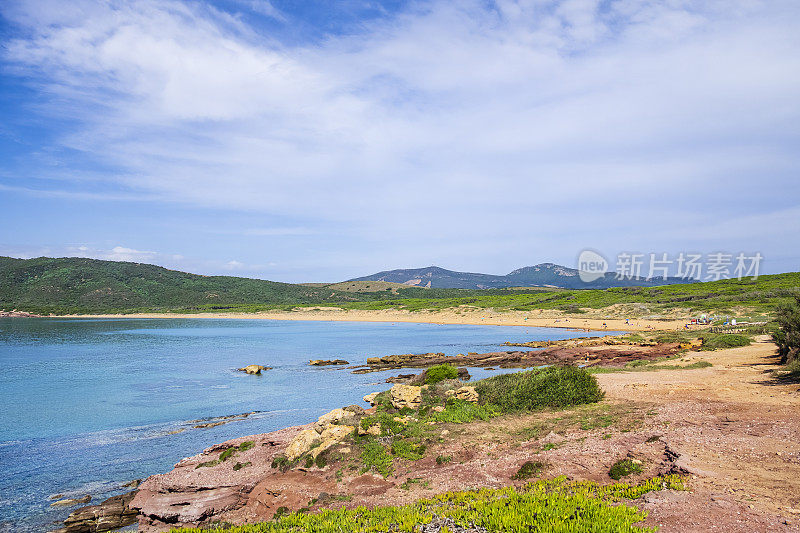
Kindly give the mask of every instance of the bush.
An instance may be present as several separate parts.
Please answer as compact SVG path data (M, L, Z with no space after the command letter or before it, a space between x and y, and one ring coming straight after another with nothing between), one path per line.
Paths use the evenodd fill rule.
M778 307L776 320L780 329L773 334L773 338L778 346L782 364L789 363L797 359L800 352L800 297L797 297L795 301L789 305Z
M596 402L602 399L604 395L595 377L584 369L571 366L561 366L496 376L476 382L476 387L482 404L495 406L503 412L527 411L550 407L559 408Z
M450 364L445 364L430 367L425 373L425 384L434 384L449 379L458 379L458 369Z
M747 346L751 344L751 338L745 335L733 334L720 334L716 335L706 335L702 336L703 340L703 345L701 349L706 351L732 348L737 347Z
M616 462L609 470L609 475L613 480L618 480L629 475L642 472L642 467L640 462L636 462L630 459L624 459Z
M528 461L524 463L512 477L512 479L517 480L522 480L530 478L535 476L539 474L546 467L545 463L538 461Z

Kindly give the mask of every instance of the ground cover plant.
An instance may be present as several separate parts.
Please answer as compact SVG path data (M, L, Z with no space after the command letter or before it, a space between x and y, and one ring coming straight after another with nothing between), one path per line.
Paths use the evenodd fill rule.
M635 485L624 484L602 485L586 481L570 482L564 477L529 483L519 489L512 487L449 492L408 505L380 507L368 509L364 507L328 509L315 513L297 513L285 514L272 521L248 525L201 530L188 528L174 529L173 533L289 533L410 532L419 531L419 526L441 518L452 519L458 526L483 528L492 533L528 533L532 531L567 532L590 531L598 533L652 531L657 529L637 526L648 514L622 501L637 498L647 493L667 489L684 491L685 487L682 477L671 475L656 477Z

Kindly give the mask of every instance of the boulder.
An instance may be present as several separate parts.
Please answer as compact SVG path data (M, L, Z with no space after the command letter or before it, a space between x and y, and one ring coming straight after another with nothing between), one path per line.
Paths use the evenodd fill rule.
M260 375L262 370L269 370L272 368L270 367L255 364L251 364L237 370L253 375Z
M310 451L312 457L316 458L321 453L342 441L350 435L355 428L354 426L338 425L331 425L320 434L320 444Z
M318 433L322 433L325 427L330 425L339 423L339 421L346 417L351 416L351 413L341 408L337 408L319 417L315 427Z
M291 461L295 460L308 452L312 447L321 442L321 435L315 429L306 429L297 434L287 447L285 453L286 457Z
M322 433L328 426L334 425L357 426L361 419L365 414L365 410L359 406L353 405L347 407L335 409L319 417L317 422L315 423L314 428L318 433Z
M446 391L446 395L470 402L477 403L479 399L479 395L476 390L474 386L464 386L454 390L450 390Z
M395 408L400 409L407 407L413 409L418 408L422 401L422 394L421 396L422 387L402 384L395 384L390 390L392 404Z
M342 365L348 365L349 363L348 361L341 359L336 359L334 360L313 360L309 361L309 365L314 366L321 366Z

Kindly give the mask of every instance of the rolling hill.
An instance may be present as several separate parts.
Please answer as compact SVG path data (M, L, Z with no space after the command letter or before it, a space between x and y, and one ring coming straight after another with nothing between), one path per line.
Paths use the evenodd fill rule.
M34 312L59 313L96 313L141 310L184 309L223 310L233 306L240 308L247 305L286 305L353 300L352 293L331 289L228 276L204 276L176 271L153 265L80 258L50 258L20 259L0 256L0 310L13 308Z

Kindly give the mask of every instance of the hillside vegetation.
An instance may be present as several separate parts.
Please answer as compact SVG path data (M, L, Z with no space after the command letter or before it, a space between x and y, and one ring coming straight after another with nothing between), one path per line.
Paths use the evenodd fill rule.
M312 284L302 285L226 276L205 276L175 271L152 265L78 258L52 258L20 259L0 257L0 310L18 310L46 314L160 312L249 312L317 305L336 306L347 309L374 309L437 310L462 307L491 308L500 311L546 309L575 313L621 305L649 314L679 309L691 313L723 313L744 308L763 314L771 314L779 306L787 304L800 294L800 272L763 276L754 281L749 279L648 287L622 287L606 289L576 290L546 288L470 289L405 288L393 283L376 283L367 290L366 283L321 285Z
M49 313L102 313L106 312L185 309L224 310L239 306L271 304L271 305L317 303L346 298L347 294L321 288L226 276L203 276L175 271L152 265L78 258L40 258L25 260L2 257L0 261L0 308Z

